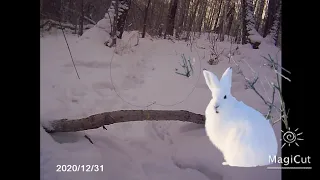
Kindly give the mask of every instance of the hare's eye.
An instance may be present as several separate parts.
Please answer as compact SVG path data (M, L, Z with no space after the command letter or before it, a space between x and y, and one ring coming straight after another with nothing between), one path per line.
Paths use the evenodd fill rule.
M224 98L225 99L228 97L225 95Z

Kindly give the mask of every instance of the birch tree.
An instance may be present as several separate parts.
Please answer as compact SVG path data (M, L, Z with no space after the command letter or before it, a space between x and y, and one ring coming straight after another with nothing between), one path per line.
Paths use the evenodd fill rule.
M280 0L278 5L276 9L276 15L275 13L273 23L270 29L268 34L265 39L268 40L266 41L275 45L277 44L279 32L280 31L280 27L281 23L280 25L281 9L282 5L281 0Z
M242 0L242 18L243 23L242 30L242 44L246 44L249 43L252 45L253 49L258 49L260 44L261 44L262 38L260 34L256 31L255 26L255 21L253 11L253 0Z
M258 32L261 24L262 18L262 16L265 4L265 0L259 0L258 3L257 8L256 15L255 19L256 17L256 25L255 27Z
M167 35L173 36L174 31L175 17L177 9L178 0L172 0L168 14L167 21L167 25L165 34L165 38L166 38L166 34Z

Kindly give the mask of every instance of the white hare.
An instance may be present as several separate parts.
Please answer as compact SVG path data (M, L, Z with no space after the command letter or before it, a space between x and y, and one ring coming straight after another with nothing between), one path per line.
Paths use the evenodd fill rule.
M251 167L262 166L272 164L269 158L277 155L278 145L274 131L269 121L258 111L235 99L231 94L232 73L232 69L230 66L224 73L219 81L217 77L211 72L204 70L203 71L206 83L212 94L212 98L207 107L205 112L206 120L205 125L206 133L210 140L222 153L226 161L221 164L225 165L243 167Z

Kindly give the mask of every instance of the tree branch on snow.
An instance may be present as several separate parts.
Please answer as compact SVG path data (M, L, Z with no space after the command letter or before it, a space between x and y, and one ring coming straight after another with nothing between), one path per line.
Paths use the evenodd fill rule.
M268 81L269 86L272 88L272 98L267 99L257 90L255 85L256 85L259 79L259 77L257 73L252 69L248 63L247 64L255 76L251 79L247 78L244 74L239 65L240 64L237 64L233 58L231 58L235 64L238 70L238 74L240 74L245 80L246 84L246 88L251 89L260 97L264 103L264 104L268 106L268 111L265 119L269 119L272 123L273 125L282 120L284 123L286 128L288 128L288 119L287 121L289 110L287 112L286 109L285 104L282 93L282 89L280 79L283 78L288 81L291 82L291 80L280 73L278 70L281 69L289 73L291 73L290 72L282 67L269 55L269 58L264 57L262 57L268 61L268 66L275 72L276 76L276 83L275 83ZM280 107L275 106L275 93L278 92L280 99ZM279 114L279 118L275 120L274 119L271 115L271 114L273 110L276 110Z
M217 43L218 37L215 37L215 35L211 35L210 37L209 35L210 49L210 60L209 58L208 62L210 65L214 65L218 64L220 60L219 59L220 55L224 52L225 49L224 49L221 51L218 50L218 47L216 43Z
M91 129L95 129L107 125L124 122L150 120L154 121L167 120L174 120L186 122L190 122L198 124L205 124L205 116L200 114L196 114L191 112L182 110L178 111L164 110L119 110L121 111L106 112L98 114L93 115L85 118L71 120L65 119L55 120L51 121L47 124L43 124L44 129L49 133L60 132L73 132L86 130Z
M62 29L60 28L73 30L77 29L77 25L73 25L68 23L62 23L62 22L60 23L56 21L50 19L46 20L43 24L40 24L40 27L41 29L46 27L47 26L49 27L45 30L49 30L53 27L55 27L60 29ZM84 25L83 28L84 30L92 28L93 25L89 24L88 25Z
M232 57L237 54L238 56L240 53L238 44L237 47L234 49L232 49L233 43L232 38L231 41L228 56L227 54L228 62L229 64L230 62Z

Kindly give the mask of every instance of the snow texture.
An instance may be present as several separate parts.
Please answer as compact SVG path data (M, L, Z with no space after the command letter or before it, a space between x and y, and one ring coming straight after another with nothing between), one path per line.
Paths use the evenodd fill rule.
M137 47L135 38L138 32L124 32L122 45L128 43L129 51L125 50L119 55L113 52L114 48L105 48L104 39L109 33L97 26L86 31L79 39L76 35L66 34L67 38L80 78L78 79L62 34L59 30L40 38L41 47L40 82L41 124L48 127L48 120L66 118L71 119L80 118L107 111L139 109L176 110L186 110L203 115L212 95L206 85L202 73L203 67L220 76L228 66L235 67L234 63L228 63L228 58L224 57L218 65L210 66L207 62L210 55L209 43L206 39L207 35L203 35L195 43L204 49L193 46L193 50L183 41L174 42L162 39L156 40L149 37L140 40ZM40 126L41 140L40 156L41 180L165 180L270 180L281 180L281 171L275 170L267 170L266 167L242 168L222 166L223 158L221 153L209 140L205 132L204 125L199 125L174 121L159 122L149 121L119 123L107 126L108 131L101 128L79 132L47 134ZM274 74L270 68L262 65L266 62L261 56L271 56L281 59L281 53L276 46L262 43L257 51L246 45L239 45L238 53L233 56L234 60L239 63L245 75L252 79L253 75L247 64L260 74L262 80L261 85L256 88L271 98L271 90L264 79L275 80ZM232 80L232 95L263 113L267 113L267 108L262 101L252 90L244 88L244 80L241 75L234 72ZM103 165L103 172L56 172L57 164L64 165ZM195 58L194 73L188 78L175 73L176 69L183 72L181 55L191 59ZM221 49L230 49L230 42L218 42L217 46ZM280 138L280 123L274 127L278 141ZM94 144L89 142L83 135L88 135ZM107 25L102 20L99 25ZM153 102L157 103L146 107ZM278 163L271 166L280 166ZM237 48L234 44L232 49ZM116 92L123 98L117 96ZM112 76L111 82L110 69Z

